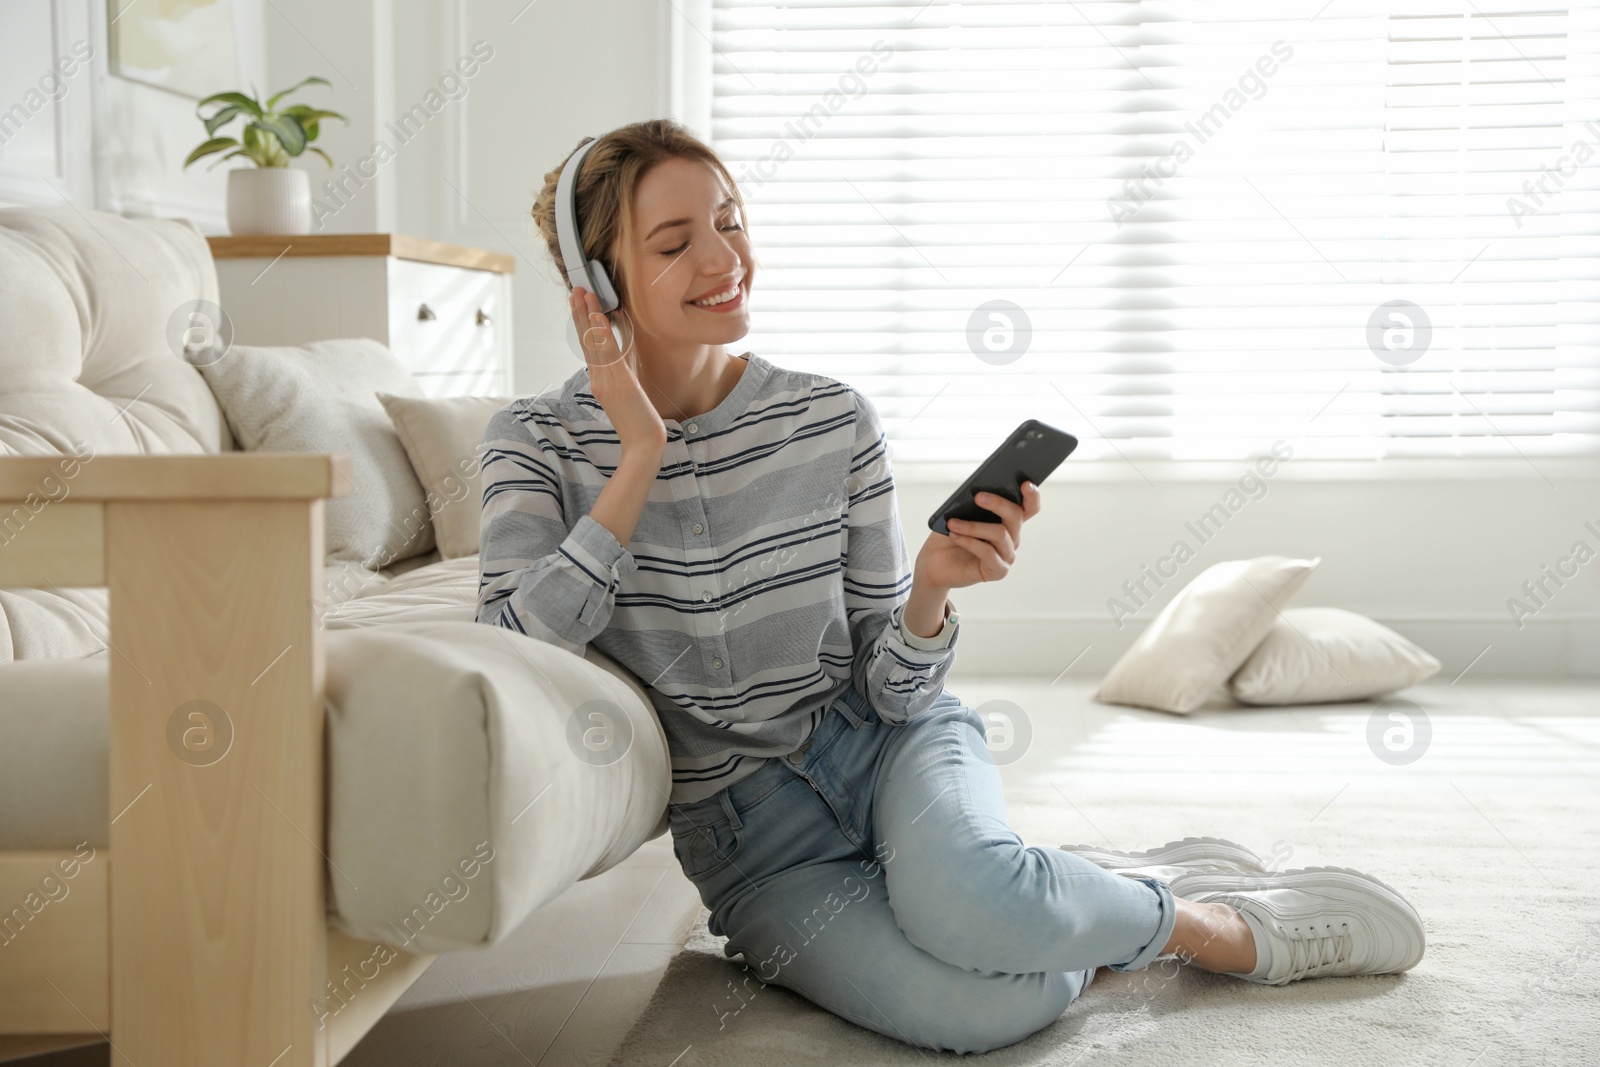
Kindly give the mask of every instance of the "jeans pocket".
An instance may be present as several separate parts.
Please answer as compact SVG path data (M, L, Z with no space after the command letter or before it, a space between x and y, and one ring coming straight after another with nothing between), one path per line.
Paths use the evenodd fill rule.
M685 875L694 881L710 877L731 863L744 846L745 832L743 827L734 828L726 815L698 824L679 814L673 812L669 817L674 853Z

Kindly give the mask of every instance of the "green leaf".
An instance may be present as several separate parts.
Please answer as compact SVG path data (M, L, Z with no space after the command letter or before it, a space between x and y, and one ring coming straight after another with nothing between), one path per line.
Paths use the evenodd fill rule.
M271 110L278 100L304 86L310 84L320 84L331 87L331 83L325 78L318 76L310 76L299 83L272 96L266 101L266 109Z
M217 129L239 115L245 113L245 109L238 105L230 105L217 111L210 117L203 120L208 135L215 135Z
M279 113L293 116L304 125L308 123L331 117L340 119L348 125L349 121L344 115L330 110L312 108L308 105L296 105L285 109Z
M249 155L242 149L236 149L236 150L220 158L207 168L208 172L215 169L222 162L240 155Z
M203 142L192 151L184 162L181 169L185 169L200 158L225 150L231 147L236 147L240 144L236 139L229 137L216 137Z
M331 158L320 148L313 146L308 148L308 151L316 154L322 157L326 162L330 169L333 165Z
M313 108L307 105L297 105L283 110L282 114L292 116L300 122L309 141L317 140L320 132L320 120L327 118L337 118L349 125L351 121L343 115L334 111Z
M296 156L303 152L307 143L307 137L304 129L293 116L275 115L258 120L252 124L273 135L289 155Z
M220 102L236 105L256 117L262 116L264 112L260 105L252 98L236 91L217 93L198 102L196 108L197 115L200 109L211 103Z

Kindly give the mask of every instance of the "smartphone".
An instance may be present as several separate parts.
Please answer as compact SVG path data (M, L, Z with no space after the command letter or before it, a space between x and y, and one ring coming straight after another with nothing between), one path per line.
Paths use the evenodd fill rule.
M929 520L929 528L938 533L948 534L947 520L953 517L981 522L998 522L1001 517L977 505L974 498L978 491L989 491L1020 504L1022 500L1021 486L1027 480L1039 486L1074 449L1079 441L1070 434L1033 418L1022 423L935 512Z

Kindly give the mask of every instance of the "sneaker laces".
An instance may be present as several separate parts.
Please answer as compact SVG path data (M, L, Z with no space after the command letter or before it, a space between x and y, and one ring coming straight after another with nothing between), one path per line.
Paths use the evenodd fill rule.
M1286 941L1289 953L1290 971L1282 981L1290 981L1319 975L1324 969L1348 962L1352 954L1352 942L1347 923L1341 923L1342 931L1333 931L1330 926L1327 933L1291 931L1278 923L1278 933Z

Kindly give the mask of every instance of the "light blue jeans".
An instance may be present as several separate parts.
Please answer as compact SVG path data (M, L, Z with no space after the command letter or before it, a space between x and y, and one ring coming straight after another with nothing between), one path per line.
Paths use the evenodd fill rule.
M905 726L887 725L853 686L836 699L801 750L696 803L668 807L675 854L709 910L709 930L727 938L725 956L742 955L746 973L716 1009L720 1028L739 1024L736 1015L767 983L783 986L850 1022L916 1046L958 1052L987 1051L1016 1042L1056 1020L1102 965L1118 972L1143 969L1161 953L1175 925L1174 902L1166 881L1121 876L1055 847L1025 845L1006 821L1002 785L979 714L946 689L929 712Z

